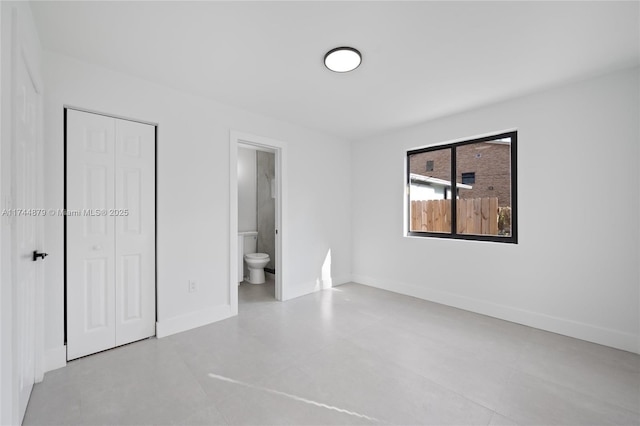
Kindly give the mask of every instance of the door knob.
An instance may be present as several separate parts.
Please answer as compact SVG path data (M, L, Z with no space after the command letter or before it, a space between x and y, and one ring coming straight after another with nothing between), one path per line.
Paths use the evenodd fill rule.
M36 250L34 250L32 259L33 261L37 261L38 258L42 258L44 260L45 257L49 255L46 253L40 253Z

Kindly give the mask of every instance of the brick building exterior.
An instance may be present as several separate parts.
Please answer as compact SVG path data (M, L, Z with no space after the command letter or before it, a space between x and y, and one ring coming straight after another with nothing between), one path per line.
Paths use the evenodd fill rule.
M511 206L510 144L498 141L492 141L459 146L457 148L457 171L456 182L472 185L473 189L459 189L460 198L475 198L498 197L499 207ZM441 179L451 181L451 168L450 149L439 150L410 155L410 172Z

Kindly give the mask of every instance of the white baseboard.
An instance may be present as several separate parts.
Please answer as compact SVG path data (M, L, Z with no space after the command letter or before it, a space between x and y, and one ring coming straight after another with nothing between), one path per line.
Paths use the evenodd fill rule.
M216 322L233 316L230 304L219 306L198 311L156 322L156 336L160 338L192 329Z
M327 279L320 279L302 284L303 285L289 286L286 290L282 300L289 300L319 291L341 285L350 282L352 279L351 275L344 275L346 276L334 277Z
M64 345L59 347L45 350L44 359L44 372L55 370L66 366L66 346Z
M567 319L530 311L470 298L451 293L439 291L426 287L395 281L386 281L360 275L353 275L354 282L434 302L501 319L599 344L635 353L640 353L640 336L628 333Z

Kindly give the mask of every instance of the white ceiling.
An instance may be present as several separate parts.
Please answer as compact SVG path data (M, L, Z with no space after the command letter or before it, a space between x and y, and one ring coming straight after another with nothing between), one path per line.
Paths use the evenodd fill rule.
M355 139L513 97L564 82L640 64L639 2L418 2L364 2L294 2L62 2L31 2L44 48L191 93L349 139ZM324 52L341 45L353 46L363 52L363 64L352 73L334 74L323 67Z

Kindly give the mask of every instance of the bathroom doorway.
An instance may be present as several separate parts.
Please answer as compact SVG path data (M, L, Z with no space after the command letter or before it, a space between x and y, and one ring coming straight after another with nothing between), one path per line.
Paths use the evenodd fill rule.
M285 299L283 285L284 279L282 248L283 222L286 187L284 179L284 158L285 146L283 142L246 134L231 132L230 144L230 281L229 290L231 307L234 314L238 314L238 304L267 303Z

